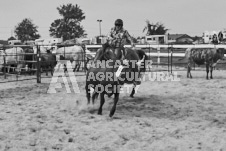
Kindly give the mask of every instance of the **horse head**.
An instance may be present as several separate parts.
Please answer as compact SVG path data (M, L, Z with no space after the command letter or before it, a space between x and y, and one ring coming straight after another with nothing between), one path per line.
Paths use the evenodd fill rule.
M114 51L112 47L108 44L103 44L102 49L99 49L96 53L95 57L94 58L94 64L97 60L101 61L114 60L116 59L116 54L115 56Z

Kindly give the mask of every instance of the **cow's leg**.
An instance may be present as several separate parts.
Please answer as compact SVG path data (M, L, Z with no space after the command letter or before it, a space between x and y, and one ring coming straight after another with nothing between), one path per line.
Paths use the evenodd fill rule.
M207 62L206 67L206 78L208 81L209 68L209 64Z
M78 64L76 63L74 68L73 71L74 73L76 71Z
M213 66L211 64L210 69L210 79L213 79L212 73L213 71Z
M98 112L99 115L102 115L102 107L105 101L104 94L105 93L100 93L100 106Z
M187 69L187 78L192 78L191 71L191 64L188 64Z
M53 76L54 69L54 65L51 65L51 76Z
M50 70L51 70L50 73L51 71L51 76L53 76L53 67L51 65Z
M81 62L79 62L77 68L76 72L77 71L78 72L80 68L81 64Z
M189 78L189 65L187 65L187 78Z
M89 58L87 58L87 60L84 65L84 70L87 71L88 71L87 65L89 61Z
M115 93L114 102L114 103L110 112L109 116L112 117L114 115L116 108L117 103L119 99L119 93Z
M46 69L46 76L48 76L49 65Z

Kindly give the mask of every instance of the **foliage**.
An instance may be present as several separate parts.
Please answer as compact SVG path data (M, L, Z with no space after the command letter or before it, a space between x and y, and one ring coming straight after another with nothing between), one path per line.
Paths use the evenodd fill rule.
M12 40L16 40L16 38L12 36L9 38L8 37L8 41Z
M81 21L85 19L84 13L83 12L77 4L75 6L71 4L67 4L59 7L57 7L57 9L62 17L61 19L56 19L52 24L51 22L50 32L50 36L53 36L59 38L63 37L63 40L67 40L71 39L78 38L85 35L85 32L82 25L81 27Z
M162 35L166 34L166 32L170 29L166 29L164 25L162 23L158 22L155 24L152 23L152 25L148 19L146 22L146 24L147 24L145 28L144 27L143 32L147 31L146 35L148 36L149 35Z
M40 38L40 35L38 33L38 29L37 31L38 26L36 26L33 24L31 19L27 18L26 18L24 19L23 19L21 23L17 23L19 24L15 27L15 31L14 31L18 40L21 40L23 42L29 40L34 40Z

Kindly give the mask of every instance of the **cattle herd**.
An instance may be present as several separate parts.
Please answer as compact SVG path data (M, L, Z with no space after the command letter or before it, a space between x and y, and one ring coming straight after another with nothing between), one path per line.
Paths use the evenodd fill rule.
M79 71L81 62L84 62L84 70L87 70L86 79L86 85L85 87L88 104L90 103L90 98L94 104L96 98L100 95L100 106L97 114L102 114L102 107L105 101L104 96L106 95L110 96L114 95L114 103L109 115L111 117L114 115L119 97L120 89L124 84L133 84L133 89L131 93L130 97L134 96L136 86L141 84L141 78L143 74L146 70L148 62L152 59L148 57L143 50L135 50L131 48L125 48L126 53L125 58L117 58L112 47L107 45L97 51L92 65L89 69L86 66L88 62L87 55L84 48L81 46L73 45L75 46L67 46L69 47L62 46L55 49L50 49L43 47L33 47L29 46L8 48L0 51L0 66L1 72L10 72L11 70L16 71L20 73L22 69L35 72L37 68L37 57L39 57L40 65L40 69L48 71L50 70L52 75L53 75L54 68L57 63L57 60L69 60L74 63L74 67L73 71ZM213 78L212 74L213 70L217 63L224 59L224 55L226 54L226 50L221 48L216 49L216 48L211 49L209 48L198 48L194 49L188 48L185 52L185 57L178 60L187 59L187 77L192 79L191 70L192 64L202 65L206 65L206 79L209 79L209 68L210 70L210 78ZM48 75L48 72L45 73Z
M48 75L48 71L51 71L52 76L53 74L53 70L56 64L58 59L65 60L69 60L74 63L74 70L78 71L83 61L86 60L86 55L84 49L80 46L74 45L76 46L63 47L54 49L52 49L56 47L48 47L40 46L38 49L35 45L34 47L30 46L24 46L8 48L0 50L0 72L6 72L11 73L15 71L16 72L20 74L22 73L22 70L26 71L30 73L35 73L37 69L37 51L39 48L39 58L40 66L41 70L45 70L47 75Z

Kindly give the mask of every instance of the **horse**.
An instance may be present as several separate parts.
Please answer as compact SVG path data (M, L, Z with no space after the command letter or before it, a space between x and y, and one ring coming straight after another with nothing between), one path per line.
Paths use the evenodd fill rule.
M129 61L132 60L136 62L135 68L138 68L139 73L138 74L139 78L141 79L145 72L146 72L146 68L149 62L150 58L146 55L144 51L139 49L140 50L134 50L130 48L125 48L125 58L123 58L127 61L128 59ZM110 59L103 54L110 49L111 51L115 53L115 51L114 47L113 47L107 43L106 43L102 45L102 49L99 49L96 54L94 58L94 62L95 64L97 60L101 61ZM126 84L132 84L134 85L130 95L133 99L135 93L135 89L136 85L140 85L141 84L141 80L137 81L137 80L132 82L126 81ZM123 51L118 51L116 55L116 59L123 59L122 56ZM141 65L138 65L142 63L142 67Z
M106 49L100 49L97 53L95 57L96 67L92 67L88 70L86 78L86 87L85 85L87 100L88 100L88 104L90 104L90 93L92 87L94 89L94 93L92 96L92 102L94 103L95 98L100 94L100 106L98 112L98 114L102 114L102 107L105 101L104 96L106 93L109 97L110 96L114 94L114 104L110 112L109 116L112 117L114 114L119 97L120 90L121 86L125 84L126 83L130 84L134 84L134 86L141 83L139 78L141 75L141 71L145 71L145 66L141 67L141 64L148 58L146 54L144 52L141 61L137 52L131 49L126 49L127 52L125 58L129 60L127 61L119 60L114 53L112 48L108 46L109 47L103 47ZM106 61L106 63L104 67L100 66L97 65L99 61ZM101 74L102 74L104 78L100 79L94 77L96 77ZM135 92L135 87L134 87L131 93L132 98ZM128 74L133 75L131 74L136 75L132 78L129 78ZM120 62L122 66L116 66L117 62ZM138 51L141 57L142 51ZM93 75L94 79L90 79L91 75ZM102 92L101 90L100 92L98 88L102 89ZM118 71L119 72L118 77L117 75ZM119 70L120 70L122 71L120 73ZM114 67L112 68L109 67ZM126 73L124 74L121 73Z

